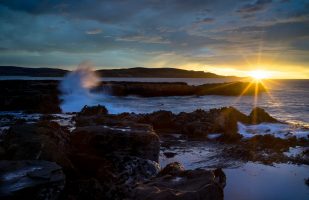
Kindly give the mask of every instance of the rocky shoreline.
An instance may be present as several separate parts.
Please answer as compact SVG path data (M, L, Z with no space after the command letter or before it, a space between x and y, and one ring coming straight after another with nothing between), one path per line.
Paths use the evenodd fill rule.
M158 163L160 148L165 147L165 157L174 157L175 153L169 152L169 148L182 139L189 141L208 141L213 144L220 146L217 157L227 158L237 160L260 162L267 164L292 162L302 164L308 164L308 151L304 152L302 157L289 157L284 154L290 147L301 146L308 147L308 138L301 138L292 137L285 139L277 138L271 135L257 135L249 139L244 139L238 132L237 123L256 124L267 122L280 123L261 108L255 108L248 116L231 107L208 110L210 111L199 110L189 113L174 114L167 111L159 111L147 114L124 113L118 114L109 114L107 109L103 106L98 105L93 107L84 107L80 112L73 115L74 130L72 132L70 126L58 124L53 115L42 115L36 121L30 122L11 118L10 128L3 131L1 135L0 152L0 174L1 180L0 193L1 199L19 199L23 198L48 199L190 199L224 199L223 189L226 183L225 173L219 168L211 170L200 169L186 170L181 163L171 163L161 170ZM1 119L9 118L8 114ZM174 134L179 134L175 140Z
M262 84L258 84L257 90L255 90L256 85L253 84L248 87L249 83L243 82L222 83L214 84L207 84L196 86L192 86L185 83L158 83L136 82L101 82L98 86L92 89L92 91L98 94L105 94L115 96L122 96L135 95L143 97L174 96L188 96L195 95L199 96L206 95L222 95L229 96L250 95L259 94L267 89ZM0 111L17 111L21 110L32 113L61 113L61 109L60 107L61 101L59 97L61 94L59 90L59 81L53 80L4 80L0 82L0 90L2 97L0 100Z

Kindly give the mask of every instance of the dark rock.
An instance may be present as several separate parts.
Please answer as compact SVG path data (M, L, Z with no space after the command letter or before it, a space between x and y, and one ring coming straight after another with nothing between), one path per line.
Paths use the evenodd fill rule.
M63 131L61 127L57 123L53 122L37 122L39 123L27 124L21 124L12 126L8 131L8 133L4 136L3 141L3 147L5 151L5 159L10 160L46 160L55 162L61 166L66 169L71 169L72 167L71 163L66 154L70 151L69 144L69 137L67 132Z
M60 93L58 89L59 81L49 80L4 80L0 82L0 91L1 95L0 104L0 110L4 111L15 110L23 110L28 112L51 113L60 113L61 111L60 104L61 102L59 98ZM164 96L177 96L200 95L239 95L243 93L244 89L248 88L243 95L255 95L255 86L247 88L247 87L249 83L239 82L228 83L206 84L198 86L192 86L185 83L159 83L137 82L113 82L103 83L94 90L100 91L109 90L111 95L119 96L134 95L138 95L143 97ZM260 84L258 88L258 93L264 92L266 89Z
M64 188L65 182L65 176L60 166L55 163L46 161L36 161L32 160L16 161L10 161L2 160L0 163L0 178L1 182L0 187L0 199L40 199L45 200L47 199L54 200L58 199L61 193Z
M157 163L149 160L131 156L119 156L115 155L111 156L106 155L102 156L96 156L93 154L80 154L71 158L77 169L79 170L83 177L94 178L99 182L93 185L89 185L85 188L80 181L75 181L69 189L71 197L72 196L78 195L79 191L80 193L86 195L86 191L94 191L96 197L105 197L102 199L123 199L128 197L137 183L145 181L152 177L157 175L160 169ZM78 192L73 192L77 189ZM78 196L77 199L81 199Z
M150 115L148 115L149 120L154 128L155 129L170 129L174 127L173 119L174 117L173 113L169 111L156 111L158 112L154 112Z
M279 121L269 115L264 109L257 107L255 108L251 111L251 112L249 116L250 120L251 123L253 124L257 124L265 122L272 123L279 123Z
M145 159L149 159L154 161L158 161L159 151L160 146L159 142L159 138L150 126L141 124L129 124L121 126L92 126L80 127L75 129L72 134L72 143L76 149L78 149L85 153L94 153L98 155L104 155L112 153L118 155L126 155L137 156Z
M84 178L79 180L78 180L68 183L65 193L62 197L62 199L66 199L85 200L83 199L95 200L106 199L106 195L107 191L97 179L93 178Z
M226 176L222 169L221 168L217 168L217 169L213 171L216 178L216 181L223 189L226 185Z
M180 132L190 137L191 138L207 138L208 133L211 133L213 129L213 125L208 122L204 122L194 121L196 122L187 123L183 125L182 132Z
M96 106L87 106L87 105L82 108L82 109L78 114L78 116L87 116L100 115L104 115L108 114L108 111L105 106L98 105Z
M309 185L309 178L305 179L305 183L308 187Z
M165 152L163 153L165 157L169 158L173 158L176 154L177 156L177 153L171 152Z
M223 108L219 110L212 110L209 112L217 112L217 114L215 114L214 124L216 132L218 132L216 131L222 132L226 135L231 136L236 135L238 131L238 127L237 122L241 122L245 123L248 122L248 117L236 109L232 107L226 107L228 108Z
M131 122L132 124L136 123L140 123L152 125L156 132L161 135L176 133L180 133L190 138L207 139L208 134L217 133L224 133L218 140L226 142L235 142L240 140L241 136L238 132L238 122L245 124L251 124L252 116L247 116L236 109L232 107L224 107L217 109L212 109L208 111L199 110L189 113L184 113L174 114L171 112L162 110L147 114L124 113L117 115L96 115L95 117L91 116L81 116L76 118L76 122L77 126L84 126L103 125L114 126L123 122L127 123ZM259 117L258 120L259 123L266 122L274 122L275 119L271 117L264 111L262 112L260 108L256 108Z
M0 110L4 111L17 110L21 110L29 112L50 113L60 113L61 111L60 106L59 108L60 103L60 99L58 97L59 93L57 83L58 85L58 81L40 81L10 80L6 80L4 81L0 81L0 90L1 94L0 103Z
M98 90L110 91L110 94L117 96L137 95L144 97L167 96L178 96L201 95L226 95L230 96L245 95L256 95L256 91L259 95L262 92L266 91L265 87L260 83L257 92L255 85L249 86L248 88L249 83L243 82L221 83L211 84L207 84L196 86L189 85L185 83L163 83L131 82L110 82L102 84Z
M214 172L201 169L197 169L195 170L181 171L177 172L173 175L159 176L137 186L134 191L133 199L166 200L175 199L184 200L191 199L189 200L202 199L210 200L217 199L223 199L223 184L224 186L223 180L219 180L219 177L216 177Z
M170 163L160 171L159 175L161 176L168 175L176 175L180 173L181 172L185 171L185 169L183 165L181 163L177 162L172 162L174 163Z
M272 135L257 135L243 142L243 146L244 144L246 147L246 148L254 150L271 149L277 152L281 152L288 151L289 147L295 147L297 144L297 139L294 137L286 139L283 139L275 137Z

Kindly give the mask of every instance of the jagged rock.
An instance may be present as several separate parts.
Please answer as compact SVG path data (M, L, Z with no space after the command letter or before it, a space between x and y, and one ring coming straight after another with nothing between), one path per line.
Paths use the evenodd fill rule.
M174 121L173 123L174 118L174 114L172 112L168 111L156 111L158 112L154 112L150 115L148 115L148 122L150 122L154 128L155 129L170 129L174 127Z
M87 116L100 115L104 115L108 114L108 111L105 106L98 105L96 106L87 106L87 105L82 108L82 109L78 114L78 116Z
M12 161L2 160L0 163L0 199L31 199L50 200L54 200L58 199L65 185L65 176L60 166L53 162L43 161L28 160L18 161Z
M251 111L251 112L249 116L250 120L251 123L253 124L257 124L265 122L272 123L279 123L279 121L269 115L264 109L257 107L255 108Z
M212 109L208 111L199 110L189 113L182 112L178 114L174 114L171 112L162 110L147 114L124 113L117 115L96 115L95 117L89 116L83 117L81 116L76 118L76 122L77 126L103 125L114 126L118 124L131 122L132 124L136 123L140 123L152 125L155 130L158 134L175 133L180 133L192 138L208 139L208 134L217 133L223 133L219 140L227 142L234 142L240 140L241 136L238 132L238 122L245 124L252 124L252 114L248 116L242 113L233 107L224 107L217 109ZM258 123L267 122L274 122L275 119L269 116L263 109L255 108L251 113L255 112L257 116L261 115L258 119Z
M158 160L160 144L159 143L159 138L153 130L149 125L137 124L129 124L121 126L92 126L78 127L73 131L71 140L74 147L78 149L81 149L83 153L94 152L98 155L105 155L109 154L137 156L145 159L149 159L157 162Z
M181 200L195 200L204 199L208 200L219 199L217 200L223 199L223 188L225 184L225 175L223 178L221 174L217 173L220 177L216 177L216 173L214 171L209 171L201 169L194 170L190 170L184 171L180 170L172 175L169 174L165 175L160 175L144 183L139 184L135 189L133 195L133 199L164 200L176 199Z
M57 123L53 122L37 122L39 123L27 124L20 124L14 125L10 128L6 134L3 139L3 147L5 151L4 155L4 159L11 160L45 160L52 161L57 163L66 169L71 169L72 165L70 161L67 156L67 154L70 150L69 145L69 136Z
M217 110L210 110L210 114L211 112L215 112L214 127L215 125L215 132L222 132L226 135L233 136L231 135L236 135L238 130L237 123L238 122L246 123L248 122L248 118L247 116L236 109L232 107L226 107L228 108L224 108Z

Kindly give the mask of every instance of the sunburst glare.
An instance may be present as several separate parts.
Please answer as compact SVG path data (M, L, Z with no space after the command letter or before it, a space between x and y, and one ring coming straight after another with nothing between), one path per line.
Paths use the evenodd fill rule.
M271 73L267 71L263 70L255 70L248 72L248 75L254 79L256 80L260 80L264 79L269 78L271 77Z

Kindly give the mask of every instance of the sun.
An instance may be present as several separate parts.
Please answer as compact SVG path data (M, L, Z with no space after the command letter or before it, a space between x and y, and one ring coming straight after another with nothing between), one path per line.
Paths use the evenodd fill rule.
M256 70L248 72L248 75L254 79L257 80L261 80L267 78L271 77L270 76L270 73L266 71L262 70Z

